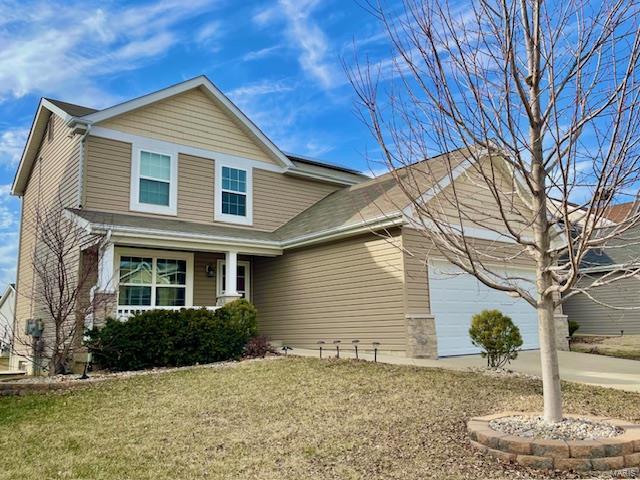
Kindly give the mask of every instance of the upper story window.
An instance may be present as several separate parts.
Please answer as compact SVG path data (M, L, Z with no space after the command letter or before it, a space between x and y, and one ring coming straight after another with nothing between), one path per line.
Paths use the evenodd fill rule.
M177 163L176 154L159 152L133 147L130 208L133 210L153 213L173 215L177 215Z
M231 215L246 216L246 171L238 169L222 166L222 213Z
M171 175L170 171L171 163L171 156L144 151L140 151L140 181L139 201L143 203L157 205L169 206L170 202L170 195Z
M216 184L215 219L226 222L247 225L252 225L252 171L250 167L242 168L226 165L216 162Z

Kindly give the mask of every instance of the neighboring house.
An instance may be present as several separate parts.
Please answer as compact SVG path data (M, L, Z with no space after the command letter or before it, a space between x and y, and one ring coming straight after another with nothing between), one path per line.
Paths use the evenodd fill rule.
M104 236L106 245L99 261L96 283L91 293L111 300L110 306L94 318L99 323L107 314L125 319L132 313L153 308L214 307L241 296L251 300L259 310L259 330L273 340L297 347L317 348L317 342L339 340L345 345L358 338L363 349L378 341L382 351L416 358L477 352L467 337L470 316L486 307L501 308L521 326L526 348L537 348L537 322L534 310L520 300L487 288L468 275L447 275L458 271L431 250L417 230L410 227L403 211L408 201L390 173L373 179L353 170L282 152L243 113L204 76L99 111L50 99L41 100L13 185L13 194L22 197L23 207L17 286L17 323L22 325L43 310L35 299L31 255L39 240L31 212L58 199L70 219L89 233ZM491 208L495 198L479 188L467 170L468 160L460 150L447 155L460 165L452 182L484 208ZM426 202L452 186L445 163L437 157L427 161L430 179L420 186ZM478 248L510 250L509 243L501 243L494 230L476 229ZM531 279L535 274L529 261L515 259L505 268ZM559 339L565 337L560 321Z
M589 289L588 294L580 293L568 299L562 307L570 320L575 321L579 324L578 334L620 335L622 330L626 334L640 334L640 274L627 278L621 279L609 284ZM576 284L576 288L584 288L606 275L624 268L640 268L640 242L640 227L633 227L620 238L609 241L604 248L591 250L584 259L581 266L581 275ZM612 207L613 221L620 221L626 218L629 212L629 204L623 204L619 209Z
M618 223L628 218L632 212L637 210L640 205L635 201L626 202L618 204L608 207L603 215L613 222Z
M15 303L16 299L15 284L9 284L0 298L0 355L5 355L9 354L12 344Z

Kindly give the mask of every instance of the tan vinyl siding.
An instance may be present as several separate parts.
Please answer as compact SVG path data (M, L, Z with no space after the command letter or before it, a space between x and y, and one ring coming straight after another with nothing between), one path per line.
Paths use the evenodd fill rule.
M129 211L132 145L128 143L91 136L87 139L86 152L86 185L83 205L88 209L145 216L156 216L148 213ZM255 168L253 172L253 187L254 223L253 228L272 231L338 188L333 185L312 181ZM178 155L178 219L191 222L208 224L221 223L214 221L214 160L183 154Z
M430 313L428 277L428 259L445 259L424 233L408 227L402 227L403 256L405 280L405 308L407 314L419 314ZM530 268L535 266L533 260L527 255L521 252L521 247L514 244L509 244L480 239L470 239L476 251L490 255L492 259L492 264L496 265Z
M222 108L200 89L196 88L99 123L100 126L133 134L181 144L278 164L271 154L267 153L263 147L247 133L246 128L225 112Z
M203 158L180 154L178 161L179 176L178 181L178 219L201 223L213 223L214 213L214 161Z
M265 170L253 169L253 189L254 227L271 231L285 223L299 213L305 210L338 188L334 185L296 178Z
M636 308L636 310L622 310L610 308L595 302L583 294L579 294L567 300L563 305L563 312L567 315L569 320L577 321L580 326L578 333L582 334L619 335L621 330L624 330L624 334L640 334L640 305L640 277L634 277L620 280L608 285L590 289L589 292L596 300L615 307ZM578 287L585 287L595 280L595 277L581 279L578 283Z
M335 339L349 345L353 339L359 339L368 349L374 340L382 343L381 349L404 354L406 346L406 331L403 307L403 274L399 232L395 232L393 239L395 245L372 234L363 235L335 242L287 252L280 258L255 257L254 261L254 300L259 312L259 327L261 332L274 340L281 340L289 345L317 349L317 341L322 340L330 344Z
M28 318L46 318L43 303L37 299L38 284L34 274L32 258L36 245L36 212L46 213L46 209L59 206L63 208L77 206L78 184L78 136L70 136L71 131L58 116L53 115L54 129L54 137L50 142L45 134L29 178L22 201L21 229L20 233L17 277L16 328L16 349L22 352L30 351L28 346L29 339L24 334L24 325ZM49 341L52 334L52 326L48 325L45 329L45 339ZM78 263L77 253L68 258L71 263ZM17 356L14 360L14 366L17 366Z
M500 213L501 209L515 231L531 236L531 230L523 220L523 216L528 219L533 217L532 212L526 205L520 196L514 193L515 189L511 178L500 169L496 167L494 180L501 193L499 204L487 186L486 181L478 170L471 166L455 180L455 194L453 185L446 186L442 192L434 197L430 202L432 211L442 221L448 221L456 226L460 224L459 213L462 213L463 225L467 227L485 229L491 229L498 232L507 232L504 222ZM486 175L489 170L488 162L483 162Z
M86 141L85 154L85 170L86 174L83 206L88 209L101 210L122 213L129 211L130 197L130 182L132 149L131 144L97 137L89 136Z
M217 301L216 286L216 276L208 277L206 273L206 265L212 265L216 270L218 259L224 259L224 254L220 253L195 252L194 259L194 279L193 302L193 306L215 306Z
M430 313L429 292L427 270L427 260L431 252L425 239L419 232L409 228L403 227L402 232L405 295L404 300L406 314L421 314Z

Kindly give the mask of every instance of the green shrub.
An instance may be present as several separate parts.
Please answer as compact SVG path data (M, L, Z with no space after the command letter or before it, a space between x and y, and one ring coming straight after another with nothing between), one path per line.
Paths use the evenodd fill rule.
M574 333L579 329L579 323L573 320L569 320L568 323L568 332L570 337L573 337Z
M109 319L101 329L95 329L90 332L87 344L93 355L93 361L102 368L113 370L135 370L158 367L184 366L199 363L208 363L240 358L246 343L257 334L256 313L255 307L245 300L237 300L213 312L205 309L164 310L160 309L147 311L134 316L125 322Z
M485 310L473 316L469 334L474 345L482 349L482 356L487 358L487 365L492 368L496 368L501 367L513 359L517 358L518 349L522 346L523 341L518 328L509 317L504 315L498 310Z

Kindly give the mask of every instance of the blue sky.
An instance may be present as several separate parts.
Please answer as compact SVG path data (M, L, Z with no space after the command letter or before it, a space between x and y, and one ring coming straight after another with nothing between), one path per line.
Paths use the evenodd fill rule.
M387 62L389 53L381 27L356 2L349 0L272 0L268 1L200 0L171 0L131 2L105 1L22 1L0 0L0 177L0 288L15 279L19 202L9 195L10 186L39 98L45 96L96 108L102 108L204 73L223 91L283 150L311 156L369 171L364 152L372 146L371 136L354 113L354 95L343 71L341 60L352 61L355 42L360 55L369 54L376 61Z

